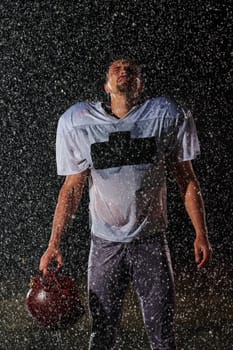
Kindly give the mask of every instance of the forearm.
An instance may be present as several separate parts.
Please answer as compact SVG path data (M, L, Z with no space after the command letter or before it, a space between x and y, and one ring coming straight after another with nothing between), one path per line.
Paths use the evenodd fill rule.
M200 187L198 182L196 178L193 178L192 180L188 182L182 192L183 197L186 210L191 220L195 230L197 236L207 236L208 234L206 222L206 217L204 205Z
M191 220L195 230L196 234L196 238L194 242L195 256L195 260L199 268L205 267L211 259L212 255L212 251L211 246L208 239L208 233L207 229L206 220L205 210L200 187L197 179L193 170L191 161L185 161L183 162L178 162L174 165L173 169L176 180L183 198L186 210Z
M49 246L53 246L54 248L58 249L63 233L65 232L75 213L78 207L82 196L83 188L84 183L80 183L76 188L66 186L66 184L63 185L60 191L57 204L54 215L52 231L51 236L49 242Z

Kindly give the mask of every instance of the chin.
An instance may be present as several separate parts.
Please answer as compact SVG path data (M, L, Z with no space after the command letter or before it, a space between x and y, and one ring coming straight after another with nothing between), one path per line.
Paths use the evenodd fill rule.
M126 93L132 93L133 91L132 87L131 86L126 84L121 84L123 85L118 85L117 88L119 92Z

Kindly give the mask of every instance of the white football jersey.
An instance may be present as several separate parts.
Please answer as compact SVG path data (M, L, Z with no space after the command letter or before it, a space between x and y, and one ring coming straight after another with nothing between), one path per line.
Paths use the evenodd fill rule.
M184 161L193 159L200 153L200 149L194 121L191 114L185 112L183 108L172 99L167 97L156 97L136 106L123 118L118 118L108 113L103 107L101 102L83 102L77 103L68 109L61 117L58 124L56 145L57 167L59 175L69 175L82 172L88 168L90 169L89 186L91 229L92 234L107 240L119 242L129 242L139 234L166 230L167 224L166 183L166 161Z

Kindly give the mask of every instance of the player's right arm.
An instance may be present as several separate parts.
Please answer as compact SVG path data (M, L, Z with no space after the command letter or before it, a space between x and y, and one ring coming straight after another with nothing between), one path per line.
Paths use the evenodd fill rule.
M48 267L51 261L55 260L59 269L63 264L63 260L61 252L59 248L60 242L63 234L66 230L69 224L79 205L80 201L82 197L83 190L89 170L88 169L80 173L76 174L67 176L63 184L59 193L57 205L55 211L53 223L52 231L47 250L45 252L41 258L39 268L43 275L46 275Z

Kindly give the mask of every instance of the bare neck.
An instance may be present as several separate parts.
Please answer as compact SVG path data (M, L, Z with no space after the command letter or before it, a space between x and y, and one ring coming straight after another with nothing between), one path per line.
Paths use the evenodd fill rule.
M119 94L117 95L112 94L111 97L111 109L112 113L116 115L118 118L122 118L137 104L138 100L139 99L131 98L130 98L124 94L120 95Z

